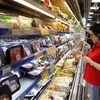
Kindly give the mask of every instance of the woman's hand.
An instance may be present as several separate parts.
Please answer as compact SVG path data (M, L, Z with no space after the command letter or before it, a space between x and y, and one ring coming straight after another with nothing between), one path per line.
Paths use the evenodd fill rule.
M85 42L85 46L88 50L92 48L91 47L90 44L86 43Z
M91 62L93 62L89 57L85 56L83 57L85 62L91 64Z

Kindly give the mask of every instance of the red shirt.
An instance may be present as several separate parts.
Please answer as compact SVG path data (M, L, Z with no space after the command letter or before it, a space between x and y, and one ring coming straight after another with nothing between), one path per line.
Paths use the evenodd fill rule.
M96 69L96 68L92 66L88 63L87 62L85 69L83 77L85 80L91 84L98 86L100 86L100 71ZM96 62L100 64L100 42L97 46L97 44L94 44L90 51L87 53L87 56L91 58L94 62Z

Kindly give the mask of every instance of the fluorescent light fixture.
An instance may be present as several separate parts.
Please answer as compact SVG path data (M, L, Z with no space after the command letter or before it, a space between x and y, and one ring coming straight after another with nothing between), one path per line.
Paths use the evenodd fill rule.
M67 7L76 20L78 22L77 18L75 16L70 8L66 2L66 0L64 3Z
M92 18L92 16L88 16L88 18Z
M52 18L54 18L56 17L50 14L45 11L44 11L41 9L35 6L30 3L26 2L28 1L20 0L12 0L14 1L28 7L39 12Z
M86 24L86 18L82 18L83 25L85 26Z
M92 10L98 10L99 8L100 7L95 7L93 6L89 8Z
M98 3L96 2L100 3L100 0L93 0L91 1L96 3Z
M89 12L89 14L93 14L93 12Z
M86 26L90 26L90 22L89 24L88 22Z
M64 21L58 18L56 18L56 20L63 23L64 24L69 24Z
M93 20L89 18L88 20Z

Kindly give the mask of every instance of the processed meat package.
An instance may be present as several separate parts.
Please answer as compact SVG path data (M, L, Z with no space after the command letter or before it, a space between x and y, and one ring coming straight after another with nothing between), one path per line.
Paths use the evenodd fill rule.
M1 41L0 46L0 67L2 67L8 64L7 57L6 58L6 53L7 49L11 47L13 44L14 43L8 43L4 42L2 43Z
M10 93L13 94L19 90L20 88L20 83L17 75L13 75L9 76L3 80L1 81L1 85L8 85L9 89L10 89ZM11 100L11 99L10 98L10 100Z
M21 45L16 45L18 46L13 46L7 49L6 54L7 60L9 64L17 61L24 57L24 53L23 46Z
M31 43L29 42L24 42L20 44L23 46L24 52L24 56L28 56L32 54L33 54L32 47L31 48Z
M7 62L7 61L5 53L2 48L1 46L0 48L0 68L8 63Z

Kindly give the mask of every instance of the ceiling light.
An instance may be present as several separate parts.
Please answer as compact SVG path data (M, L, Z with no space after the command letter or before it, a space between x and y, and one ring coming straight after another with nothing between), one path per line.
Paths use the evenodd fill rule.
M88 22L86 26L90 26L90 22L89 24Z
M92 2L96 2L94 3L99 2L100 4L100 0L92 0Z
M82 22L85 27L86 25L86 18L82 18Z
M50 14L45 11L44 11L41 9L32 4L27 2L28 1L20 0L12 0L14 1L28 7L39 12L52 18L54 18L56 17Z
M93 12L89 12L89 14L93 14Z
M92 16L88 16L88 18L92 18Z
M91 20L93 19L89 19L87 20Z
M92 10L98 10L99 8L100 7L95 7L93 6L89 8Z

